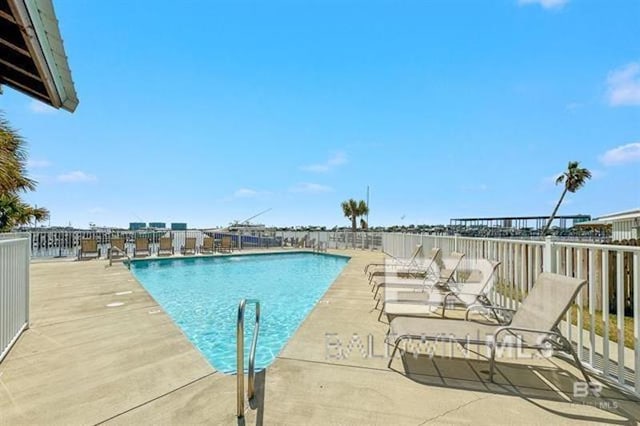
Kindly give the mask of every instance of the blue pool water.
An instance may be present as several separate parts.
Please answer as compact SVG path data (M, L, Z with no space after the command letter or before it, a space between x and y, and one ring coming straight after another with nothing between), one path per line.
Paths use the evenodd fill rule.
M286 253L280 254L241 255L236 256L138 261L132 262L132 271L137 279L171 317L217 370L224 372L236 372L236 326L238 302L243 298L259 299L261 303L260 332L256 356L256 369L264 368L270 364L341 271L348 261L347 257L308 253ZM245 316L245 347L247 353L253 331L255 310L253 305L247 305Z

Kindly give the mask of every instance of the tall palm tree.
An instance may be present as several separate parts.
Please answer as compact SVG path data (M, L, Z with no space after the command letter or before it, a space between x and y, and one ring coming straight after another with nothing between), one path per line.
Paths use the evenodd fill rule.
M32 207L25 203L19 198L18 193L35 190L36 182L26 177L26 161L27 155L24 141L0 113L0 231L7 231L16 226L28 224L33 220L37 221L46 219L49 213L46 209Z
M588 169L579 167L579 162L575 161L568 162L567 170L563 173L555 180L555 184L558 185L564 183L564 188L560 198L553 211L543 231L543 235L546 235L567 192L574 193L586 184L586 181L592 177L591 173Z
M349 199L349 200L342 202L341 206L345 217L349 218L351 220L352 228L352 232L356 232L357 228L357 219L358 217L366 215L369 211L368 207L364 200L360 200L359 202L354 199Z

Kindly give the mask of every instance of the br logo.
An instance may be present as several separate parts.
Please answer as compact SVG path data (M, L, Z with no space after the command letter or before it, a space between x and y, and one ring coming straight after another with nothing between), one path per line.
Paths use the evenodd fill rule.
M597 398L599 398L602 390L602 384L598 383L578 382L574 382L573 387L573 396L576 398L586 398L591 394Z

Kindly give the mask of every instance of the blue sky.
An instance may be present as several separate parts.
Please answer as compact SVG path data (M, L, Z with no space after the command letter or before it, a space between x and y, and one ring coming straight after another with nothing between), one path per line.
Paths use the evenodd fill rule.
M27 196L28 201L51 209L51 225L126 225L131 221L186 221L191 226L221 226L272 207L260 220L268 225L348 225L338 206L344 198L365 198L367 184L371 189L371 225L448 222L451 217L549 214L561 191L552 180L573 159L594 171L594 177L583 190L569 197L559 213L599 214L640 207L640 1L551 0L385 1L194 1L86 2L54 0L81 105L74 114L50 109L7 87L0 99L0 109L29 142L31 176L40 181L37 191Z

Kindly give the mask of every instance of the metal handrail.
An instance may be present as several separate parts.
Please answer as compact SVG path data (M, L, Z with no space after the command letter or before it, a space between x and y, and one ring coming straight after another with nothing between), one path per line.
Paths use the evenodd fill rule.
M248 377L247 398L250 402L255 394L255 358L258 335L259 331L260 313L260 302L256 299L242 299L239 304L238 308L237 325L237 417L240 418L244 416L244 313L247 302L255 304L255 327L253 333L249 356Z
M125 252L127 251L123 251L116 247L111 247L108 252L109 264L109 266L112 266L113 262L112 255L113 257L113 251L116 250L119 252L124 254L124 255L127 259L126 264L128 269L130 270L131 268L131 257Z

